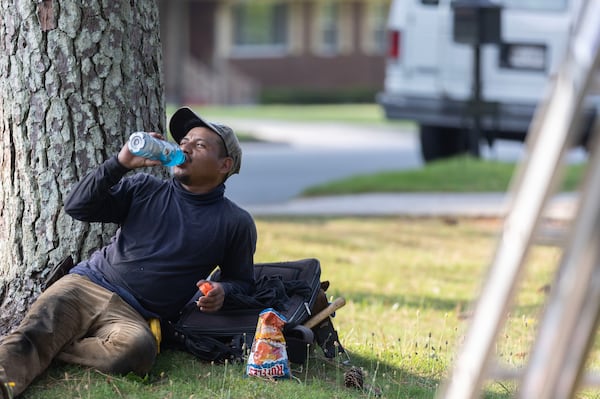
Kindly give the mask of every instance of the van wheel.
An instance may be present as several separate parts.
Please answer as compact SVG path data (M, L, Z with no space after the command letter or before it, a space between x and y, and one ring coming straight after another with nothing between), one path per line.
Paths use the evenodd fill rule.
M420 128L420 136L421 154L424 161L428 162L443 158L447 158L468 152L467 138L465 133L462 129L455 128L421 125Z

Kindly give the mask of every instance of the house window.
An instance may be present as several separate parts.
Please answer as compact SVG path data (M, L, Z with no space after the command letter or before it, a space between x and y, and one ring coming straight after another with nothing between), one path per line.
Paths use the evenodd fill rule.
M235 55L242 56L246 55L254 57L259 56L269 56L279 54L283 54L287 51L288 37L288 4L279 2L253 2L236 3L232 8L233 22L233 50Z
M356 51L357 22L356 20L357 16L354 11L356 8L356 2L337 0L316 0L311 8L312 14L310 22L311 31L310 46L311 51L319 56L332 57L336 57L342 55L350 54Z
M337 2L326 2L320 4L319 22L320 40L321 44L320 48L323 53L328 53L333 54L337 52L339 47L338 21L339 9Z
M363 21L363 26L362 49L366 54L384 54L387 47L387 21L389 12L390 2L387 0L380 0L378 1L372 1L365 5L366 7L366 12Z
M385 2L378 3L372 3L369 14L371 18L371 30L370 34L372 38L374 51L379 53L384 54L387 46L387 22L389 10L389 3Z

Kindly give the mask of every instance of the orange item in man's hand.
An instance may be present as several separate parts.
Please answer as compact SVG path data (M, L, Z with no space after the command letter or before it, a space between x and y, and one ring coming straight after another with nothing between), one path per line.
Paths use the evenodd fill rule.
M206 296L208 293L213 287L211 283L209 282L205 282L201 284L199 288L202 293L202 294Z

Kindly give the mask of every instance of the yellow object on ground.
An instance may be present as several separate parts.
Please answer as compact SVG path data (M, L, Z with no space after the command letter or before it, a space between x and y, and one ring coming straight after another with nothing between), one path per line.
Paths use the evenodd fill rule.
M156 318L153 318L148 320L149 326L152 333L155 338L157 345L157 353L160 353L160 347L162 339L162 335L160 323L160 320Z

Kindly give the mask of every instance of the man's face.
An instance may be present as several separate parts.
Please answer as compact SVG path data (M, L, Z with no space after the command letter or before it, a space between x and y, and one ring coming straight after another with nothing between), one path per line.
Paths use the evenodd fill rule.
M173 168L173 175L183 184L187 186L215 186L221 183L231 164L231 158L226 157L224 145L221 139L216 133L209 129L204 127L195 127L189 131L185 137L180 140L180 147L186 155L186 161L182 164Z

